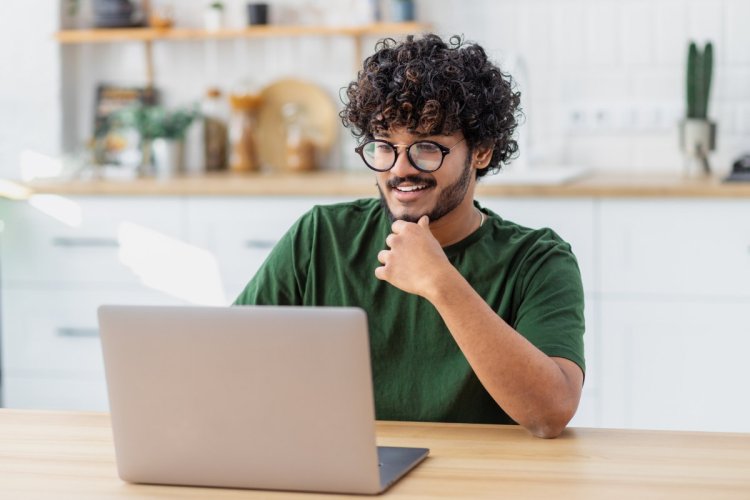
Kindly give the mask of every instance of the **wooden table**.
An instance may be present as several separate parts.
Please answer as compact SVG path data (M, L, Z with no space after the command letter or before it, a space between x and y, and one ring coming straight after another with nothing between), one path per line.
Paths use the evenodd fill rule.
M507 426L379 422L378 439L380 445L424 446L431 448L430 457L385 494L386 498L421 499L449 498L598 499L624 498L640 500L652 498L750 499L750 434L729 434L593 429L569 429L558 439L544 440L533 437L519 427ZM276 498L364 498L342 496L260 491L137 485L126 484L117 477L108 415L99 413L46 412L0 409L0 498L25 500L48 499L86 499L99 500L129 498L169 499L173 498L210 499Z

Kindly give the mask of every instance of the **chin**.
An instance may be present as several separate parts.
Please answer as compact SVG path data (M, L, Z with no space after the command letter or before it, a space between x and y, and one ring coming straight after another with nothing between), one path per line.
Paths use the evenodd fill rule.
M399 220L404 220L402 221L417 223L419 220L424 214L415 215L411 215L411 214L406 213L399 216L396 218Z
M381 204L383 207L391 222L398 220L403 220L407 222L413 222L415 223L427 212L423 211L411 210L402 206L395 209L393 208L394 202L386 202L381 196Z

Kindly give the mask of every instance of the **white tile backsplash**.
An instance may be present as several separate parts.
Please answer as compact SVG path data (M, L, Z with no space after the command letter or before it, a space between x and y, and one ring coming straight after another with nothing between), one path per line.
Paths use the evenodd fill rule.
M748 101L741 105L737 107L737 131L739 135L744 136L747 142L747 137L750 137L750 98ZM745 146L747 146L747 144L745 141Z
M621 4L622 14L620 19L621 41L621 50L623 62L627 65L647 65L653 63L654 47L656 34L653 2L645 0L639 0Z
M577 0L570 0L563 2L556 2L553 8L555 13L555 24L551 32L555 61L555 65L561 68L583 68L585 63L586 33L585 28L586 12L583 1Z
M716 64L710 110L719 125L719 142L713 160L726 166L739 151L750 151L750 31L744 26L750 17L750 0L417 0L417 14L442 35L460 34L483 45L492 59L503 62L520 53L528 71L522 104L528 112L528 148L523 157L533 163L574 163L592 168L645 170L654 169L679 171L682 166L677 144L677 121L684 109L684 68L688 39L715 42ZM33 0L8 3L0 17L0 68L13 68L12 78L0 78L0 175L16 177L19 152L32 147L48 152L79 147L92 132L94 92L97 82L142 84L145 76L144 48L140 43L60 46L51 38L59 21L57 11L42 8L55 0ZM354 41L346 37L306 37L295 39L267 39L154 43L156 82L167 104L174 105L200 99L208 85L218 85L228 89L245 79L261 86L279 78L293 76L317 82L324 87L338 105L338 92L356 73ZM271 0L272 19L291 14L293 8L315 5L315 11L298 17L304 20L314 15L325 19L338 5L346 20L352 0ZM155 5L172 3L179 26L201 27L204 0L153 1ZM245 23L244 0L227 0L227 25L240 27ZM350 165L352 140L342 140L333 157L338 165ZM364 37L362 47L364 56L371 52L377 37ZM387 20L389 0L382 0L382 10ZM81 0L84 13L90 11L90 0ZM66 22L87 23L85 18Z
M724 14L725 0L691 0L688 5L688 36L703 44L705 41L712 40L715 46L715 61L721 62L724 57L724 37L725 33L724 26ZM731 21L740 25L744 22L740 19L734 19Z
M722 77L716 79L715 91L713 96L722 101L733 103L740 101L750 100L750 64L742 65L726 65L721 67L720 74L716 77ZM748 44L747 51L750 52L750 44Z
M594 2L587 2L585 10L585 31L586 35L585 46L586 64L593 67L615 67L620 61L618 48L620 47L621 39L619 35L618 23L620 11L622 4L612 0L601 0Z
M750 19L750 1L746 0L727 0L725 22L726 34L725 38L726 50L726 62L730 64L739 64L750 65L750 31L747 24Z
M660 0L651 3L653 9L654 25L653 32L654 45L652 49L655 55L655 63L659 65L668 65L682 68L686 55L687 25L688 13L686 0Z

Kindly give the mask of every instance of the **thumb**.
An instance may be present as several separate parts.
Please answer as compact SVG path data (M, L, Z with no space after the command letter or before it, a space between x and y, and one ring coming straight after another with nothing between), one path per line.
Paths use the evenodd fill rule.
M428 229L430 223L429 218L427 215L423 215L418 221L418 225L422 227L423 228Z

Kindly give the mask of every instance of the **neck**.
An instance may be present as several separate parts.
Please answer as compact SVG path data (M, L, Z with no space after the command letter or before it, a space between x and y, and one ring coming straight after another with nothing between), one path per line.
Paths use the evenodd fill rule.
M478 229L481 219L481 215L475 207L473 203L473 196L468 195L458 207L438 220L430 224L430 229L433 235L443 247L449 246L462 240L467 237Z

